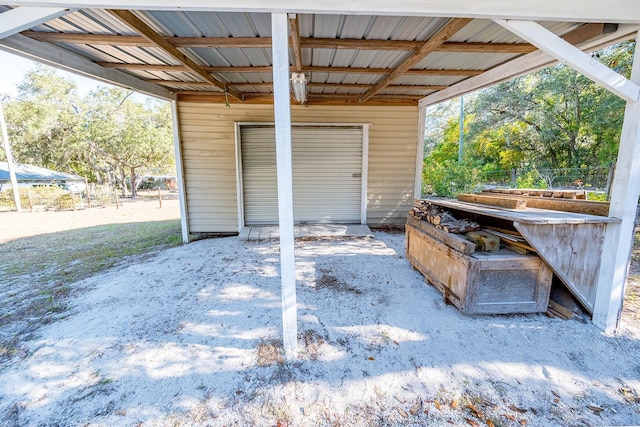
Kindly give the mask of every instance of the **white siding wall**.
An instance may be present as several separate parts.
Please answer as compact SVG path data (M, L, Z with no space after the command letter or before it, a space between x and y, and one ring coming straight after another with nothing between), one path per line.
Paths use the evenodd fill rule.
M190 232L236 232L238 223L235 148L235 122L274 122L272 105L242 105L234 104L229 108L219 104L186 102L180 101L178 105L187 198ZM313 106L305 107L292 105L292 122L297 123L370 123L368 171L368 224L372 227L404 223L407 212L412 204L418 120L418 107L407 107Z

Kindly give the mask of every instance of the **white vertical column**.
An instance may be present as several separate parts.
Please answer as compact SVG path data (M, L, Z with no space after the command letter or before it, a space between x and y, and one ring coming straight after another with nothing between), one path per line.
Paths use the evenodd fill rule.
M417 134L416 156L415 169L414 199L420 199L422 195L422 173L424 166L424 152L425 142L426 112L427 106L420 106L418 112L419 116Z
M625 283L627 278L629 258L634 238L634 227L638 199L640 191L640 102L628 101L626 107L614 180L611 191L611 199L609 216L621 219L621 223L607 225L603 249L593 316L593 322L599 327L607 331L615 329L619 320L625 293ZM631 81L640 85L640 49L636 49L633 62ZM640 41L640 34L636 41Z
M0 124L3 146L5 151L10 179L12 185L12 189L14 200L15 205L18 212L22 212L21 202L20 198L18 185L15 172L15 167L13 161L13 157L11 152L7 129L2 105L0 102Z
M171 101L172 121L176 170L176 176L178 188L181 221L182 237L183 243L189 243L188 213L186 202L186 190L184 180L184 174L182 152L182 148L180 136L180 125L177 104L177 100Z
M297 351L297 314L294 244L293 197L291 126L289 80L289 56L288 17L286 13L272 13L272 45L275 127L279 219L282 296L283 344L287 360L292 359Z

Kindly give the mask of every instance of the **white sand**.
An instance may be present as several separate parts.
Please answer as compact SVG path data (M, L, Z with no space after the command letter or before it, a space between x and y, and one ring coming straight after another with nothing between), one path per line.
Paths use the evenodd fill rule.
M542 315L469 317L444 304L439 293L413 271L404 257L404 234L375 233L375 239L328 240L297 242L300 353L295 361L258 366L258 345L272 345L279 336L281 319L278 270L279 258L276 242L243 242L235 238L211 239L168 250L148 259L76 284L91 289L73 301L73 312L65 319L40 329L36 338L26 344L28 351L0 369L0 424L10 426L161 426L168 425L261 426L484 425L505 426L591 426L640 424L640 344L636 325L627 326L619 335L604 335L592 325L574 321L552 320Z

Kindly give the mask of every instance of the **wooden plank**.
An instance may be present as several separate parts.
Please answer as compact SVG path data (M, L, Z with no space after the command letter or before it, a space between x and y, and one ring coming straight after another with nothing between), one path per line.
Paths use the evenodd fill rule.
M366 101L388 86L391 82L404 74L408 70L419 62L430 53L434 51L457 32L468 24L472 20L465 18L454 18L417 49L407 58L389 75L379 82L362 97L362 103Z
M492 196L477 194L461 194L456 197L459 201L484 204L488 205L517 210L523 210L527 208L527 203L524 199L509 198L505 198L498 196Z
M446 300L452 303L459 309L464 311L466 302L466 288L468 281L470 259L411 225L406 224L407 258L415 269L421 272L427 281L437 288L443 295Z
M475 252L476 248L476 244L466 239L459 235L445 232L424 221L419 220L408 214L406 223L418 229L432 237L440 241L459 252L465 254L471 254Z
M500 249L500 237L491 234L487 232L479 231L473 231L466 234L467 238L472 241L476 243L478 249L485 251L496 251Z
M555 312L559 313L560 315L563 319L568 320L572 318L573 316L573 312L567 308L552 300L549 300L549 308Z
M608 216L610 204L607 202L592 201L575 199L559 198L540 197L520 195L503 194L502 196L506 198L511 198L515 200L525 200L527 207L531 208L546 209L558 211L569 212L591 215L602 216Z
M525 237L527 241L545 261L578 300L592 313L595 301L598 275L600 267L600 257L604 240L605 224L560 224L548 226L514 222L514 226Z
M618 223L620 219L585 214L528 208L524 211L508 210L495 207L485 206L452 200L444 200L428 199L430 203L447 208L480 215L502 219L509 221L517 221L524 224L580 224L603 223Z

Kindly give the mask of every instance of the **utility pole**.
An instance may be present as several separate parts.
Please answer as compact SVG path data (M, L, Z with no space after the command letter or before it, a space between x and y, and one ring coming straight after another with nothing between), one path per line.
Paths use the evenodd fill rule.
M7 129L2 104L0 101L0 125L2 133L3 146L5 151L8 167L16 209L20 213L22 210L18 186L16 177L15 172L15 168L9 142Z
M459 130L459 142L458 159L458 163L461 163L463 158L463 152L464 130L464 98L462 95L460 98L460 107Z

